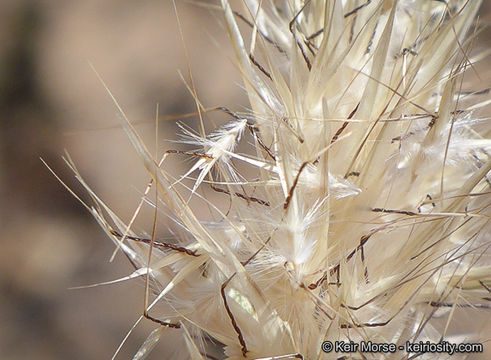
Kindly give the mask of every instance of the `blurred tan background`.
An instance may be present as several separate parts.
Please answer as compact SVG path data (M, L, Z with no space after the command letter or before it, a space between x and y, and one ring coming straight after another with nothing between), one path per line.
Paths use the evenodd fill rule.
M60 158L66 148L86 180L123 220L129 220L148 179L119 124L119 115L88 63L93 64L132 120L147 122L136 127L153 150L155 110L158 102L160 115L177 114L195 111L194 103L176 71L180 69L187 79L185 51L180 39L176 18L170 0L42 1L0 0L0 242L0 359L109 359L126 333L141 313L143 305L143 287L141 281L135 280L116 285L79 290L67 290L71 287L115 279L129 274L132 269L123 256L118 256L114 263L108 263L113 246L82 206L58 183L40 161L41 156L77 193L84 193ZM190 63L199 96L205 107L224 105L237 110L246 105L239 86L240 81L230 60L232 55L219 21L220 15L182 1L177 1ZM137 328L121 352L119 359L131 358L155 324L144 323ZM176 147L164 139L174 139L177 128L174 121L160 122L159 152ZM489 46L490 35L483 33L479 47ZM148 221L143 217L134 229L145 229ZM185 169L181 157L174 160L176 168ZM484 19L491 9L491 3L485 0ZM182 120L196 129L196 118ZM149 358L160 359L158 348Z

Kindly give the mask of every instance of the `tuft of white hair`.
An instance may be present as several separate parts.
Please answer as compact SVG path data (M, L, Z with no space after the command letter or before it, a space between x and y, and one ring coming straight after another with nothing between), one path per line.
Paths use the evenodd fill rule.
M185 130L184 142L193 143L195 162L183 176L172 176L152 157L128 121L124 120L125 129L180 231L172 244L141 239L103 205L92 212L141 273L148 274L154 298L152 316L160 330L153 332L135 358L144 358L164 331L180 334L188 352L179 356L192 359L314 359L343 357L348 359L401 359L416 355L401 350L391 353L324 353L321 346L324 341L391 343L402 346L408 342L448 340L447 329L456 308L473 307L490 311L491 268L489 259L491 202L489 172L491 168L489 124L482 113L490 101L482 101L483 92L462 92L463 77L481 57L469 57L476 29L475 19L481 0L343 0L243 0L236 9L226 0L221 0L220 7L251 107L245 115L226 110L231 122L207 136ZM230 208L225 210L200 196L196 189L205 187L229 196ZM189 197L211 208L215 222L202 222L189 204ZM436 329L433 319L448 309L444 330ZM239 142L253 143L254 151L239 153L236 149ZM188 189L182 180L194 173L197 177L193 187ZM447 357L443 354L423 354L421 358ZM480 334L468 334L467 340L479 341Z

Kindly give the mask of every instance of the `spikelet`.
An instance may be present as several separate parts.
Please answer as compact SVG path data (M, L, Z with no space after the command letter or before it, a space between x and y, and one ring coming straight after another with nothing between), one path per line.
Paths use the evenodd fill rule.
M387 0L301 1L243 0L234 8L225 0L216 8L223 16L250 105L250 111L240 115L227 110L231 122L207 137L184 130L183 140L196 148L187 154L196 161L184 175L171 175L150 154L126 118L123 124L181 235L171 243L139 238L95 196L100 208L91 211L115 243L124 250L137 269L134 277L148 272L154 301L148 308L160 329L153 332L135 358L144 358L162 334L178 334L187 348L171 358L270 359L377 358L400 359L415 355L398 349L395 353L324 353L320 346L326 341L393 343L452 340L434 326L434 318L448 309L450 316L457 307L480 307L489 316L491 269L489 258L491 201L488 174L491 168L489 126L481 111L488 105L480 93L462 93L463 76L477 59L469 58L480 0ZM214 189L231 202L228 209L204 199L197 188ZM188 199L211 208L215 222L200 222ZM236 150L240 141L255 148L243 154ZM183 179L197 176L191 189ZM478 341L480 334L468 334L467 341ZM448 357L444 354L425 354L421 358ZM146 261L152 246L151 262Z

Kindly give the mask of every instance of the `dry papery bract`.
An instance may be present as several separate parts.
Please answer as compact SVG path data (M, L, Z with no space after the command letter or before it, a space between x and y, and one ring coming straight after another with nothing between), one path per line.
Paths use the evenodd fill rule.
M235 54L235 67L242 77L250 108L236 112L230 104L210 111L202 106L190 82L202 121L224 112L229 122L205 135L202 125L195 132L182 125L182 142L189 145L189 151L169 149L160 160L149 152L115 100L123 118L122 122L151 179L140 206L156 207L157 218L171 217L176 238L164 241L152 235L132 232L133 220L125 224L83 182L95 203L89 210L136 269L132 276L147 278L149 294L146 315L158 326L135 356L138 360L146 357L160 337L182 337L164 358L178 359L316 359L327 358L360 359L447 358L448 354L364 353L324 354L320 345L325 341L366 341L403 344L407 341L484 341L479 328L467 329L465 335L450 331L452 318L463 310L477 316L489 316L491 277L489 256L490 236L490 126L484 114L490 101L488 89L468 87L468 78L476 77L474 64L485 58L486 52L470 51L481 28L475 20L481 1L442 0L302 1L247 0L232 2L224 0L217 4L199 3L221 17ZM184 174L171 174L165 165L169 156L193 162ZM208 207L212 221L199 219L195 211ZM158 200L151 196L150 188L157 190Z

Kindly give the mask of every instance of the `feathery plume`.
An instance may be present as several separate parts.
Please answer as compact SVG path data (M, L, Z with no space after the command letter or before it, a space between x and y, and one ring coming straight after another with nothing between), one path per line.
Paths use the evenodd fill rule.
M143 359L163 334L178 333L187 349L171 358L212 359L318 359L322 358L369 359L434 358L441 354L423 354L406 349L406 343L458 341L446 332L456 308L479 308L489 316L491 277L489 255L491 202L489 173L491 166L488 119L482 113L490 102L482 99L488 92L463 92L463 77L482 56L469 57L477 29L475 20L480 0L335 0L243 0L236 9L224 0L215 9L222 13L251 108L243 114L220 108L230 116L229 123L207 136L183 129L183 141L196 148L182 154L196 161L183 176L172 176L147 149L125 116L122 124L146 168L180 234L170 243L137 235L90 191L97 205L90 210L112 240L124 251L137 270L129 277L146 276L152 298L144 315L159 325L134 358ZM395 352L328 352L328 343L395 343ZM210 207L216 221L201 222L189 204L189 199ZM228 210L197 193L199 188L212 189L229 198ZM244 154L236 151L239 142L252 144L252 150ZM443 330L435 326L435 319L445 315ZM481 334L467 334L466 341L478 342ZM192 189L183 180L197 174Z

